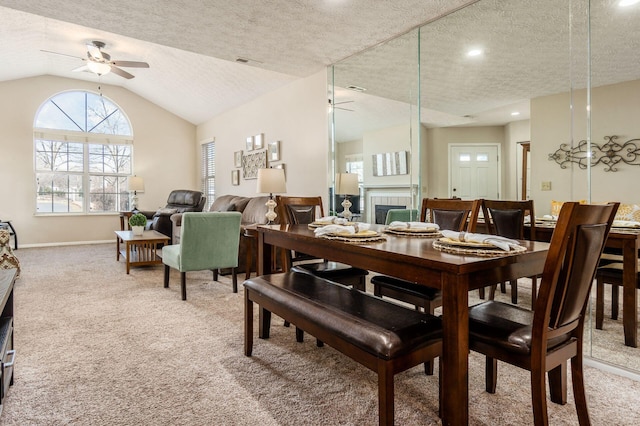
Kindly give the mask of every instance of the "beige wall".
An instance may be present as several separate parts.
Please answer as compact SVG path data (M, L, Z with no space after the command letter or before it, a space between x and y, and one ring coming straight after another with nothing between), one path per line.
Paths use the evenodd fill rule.
M504 147L505 135L504 126L486 126L482 127L464 127L436 128L428 129L427 155L429 159L429 165L427 173L427 179L429 191L422 196L445 198L449 196L448 190L449 170L449 144L499 144ZM501 157L501 166L504 167L504 156ZM502 169L502 176L506 175Z
M412 155L411 144L412 133L410 124L401 125L364 133L363 141L364 178L365 186L393 185L402 186L407 186L413 183L417 183L417 178L419 167L419 154ZM378 176L373 176L373 155L391 152L398 152L405 151L409 152L408 156L410 163L409 174L404 175ZM416 181L412 182L414 174L416 177Z
M234 168L233 155L235 151L244 150L246 137L260 133L264 133L267 143L278 139L281 144L281 160L273 164L284 163L286 168L287 186L287 195L313 196L320 195L327 203L329 182L328 169L329 152L327 111L326 100L327 96L326 69L309 77L298 80L284 87L271 92L237 108L217 116L197 128L197 141L215 138L216 146L216 195L233 194L248 196L256 196L256 179L246 180L241 177L239 186L231 186L231 172Z
M118 214L36 216L33 145L33 121L40 105L57 93L69 90L84 90L97 92L97 84L83 81L49 76L42 76L0 83L0 127L2 131L0 142L0 178L3 183L0 187L0 217L11 219L18 233L20 245L31 245L114 240L113 230L119 229ZM178 188L197 189L199 184L192 171L198 168L195 146L195 126L145 100L123 88L101 84L103 94L122 108L131 122L134 134L134 155L135 173L145 179L145 193L139 195L141 209L153 210L165 205L169 190Z
M357 140L353 141L343 142L336 144L336 173L345 172L346 170L346 160L345 156L349 155L358 154L363 154L363 140Z
M571 144L571 135L576 143L587 138L586 90L577 90L572 93L575 113L572 120L570 112L570 93L565 93L534 99L531 104L532 197L536 202L536 214L549 214L551 200L570 200L589 199L588 172L575 166L563 169L554 161L549 161L548 156L559 148L562 143ZM604 136L619 135L618 142L623 143L627 140L640 137L640 121L637 114L640 109L640 80L593 88L591 92L592 105L591 110L592 143L604 144ZM613 200L625 203L640 203L640 198L634 184L640 179L640 166L623 164L618 165L618 172L605 172L602 164L592 168L591 201L596 202L609 201ZM549 181L552 185L552 191L540 191L541 181Z

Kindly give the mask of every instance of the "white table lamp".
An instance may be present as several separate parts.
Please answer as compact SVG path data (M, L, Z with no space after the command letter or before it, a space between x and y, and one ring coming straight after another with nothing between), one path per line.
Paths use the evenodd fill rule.
M337 173L335 181L335 190L336 194L344 196L344 200L341 205L344 206L343 217L350 220L353 215L349 208L353 205L352 204L349 199L350 195L359 195L359 188L358 175L354 173Z
M278 215L275 211L276 203L273 199L273 193L285 193L286 191L285 175L283 169L278 169L270 168L268 169L259 169L257 177L257 193L269 193L269 199L266 204L268 211L265 215L270 225Z
M138 200L137 191L144 191L144 182L143 178L135 176L130 176L128 182L128 189L130 193L131 197L131 202L132 210L137 209L138 205Z

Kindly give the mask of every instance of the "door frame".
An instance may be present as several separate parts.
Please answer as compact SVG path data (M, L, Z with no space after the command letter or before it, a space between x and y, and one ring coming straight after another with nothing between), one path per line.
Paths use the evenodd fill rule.
M451 197L452 195L452 165L453 157L452 152L455 147L466 147L464 146L480 147L484 146L491 147L496 147L497 151L497 162L498 166L497 175L497 182L498 198L501 199L503 194L502 189L502 156L501 149L502 145L499 143L448 143L448 196Z

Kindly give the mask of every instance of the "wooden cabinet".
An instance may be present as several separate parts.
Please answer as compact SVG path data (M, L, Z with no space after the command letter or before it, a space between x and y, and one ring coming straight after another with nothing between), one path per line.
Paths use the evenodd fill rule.
M4 400L9 388L13 383L13 369L16 352L14 348L13 329L13 294L14 284L17 272L15 268L14 269L0 270L0 372L0 413L2 410Z

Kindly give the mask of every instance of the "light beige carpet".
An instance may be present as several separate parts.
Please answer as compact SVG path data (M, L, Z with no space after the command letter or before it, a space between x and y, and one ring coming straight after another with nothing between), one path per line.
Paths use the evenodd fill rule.
M172 275L171 289L162 288L162 267L135 268L126 276L124 262L115 262L115 245L103 245L17 250L24 271L15 288L15 344L17 351L14 385L6 398L0 424L5 425L363 425L377 425L377 391L375 374L328 347L317 348L312 337L296 344L293 328L285 328L275 319L270 340L255 340L254 357L243 356L243 293L233 294L228 278L212 283L210 272L188 274L188 302L180 301L178 274ZM532 425L528 373L500 364L497 394L484 393L483 357L470 354L470 425ZM592 423L596 425L640 425L638 402L640 383L591 368L585 369ZM426 377L419 366L396 377L396 424L401 425L438 425L437 376ZM548 405L552 425L577 425L571 390L567 406Z

